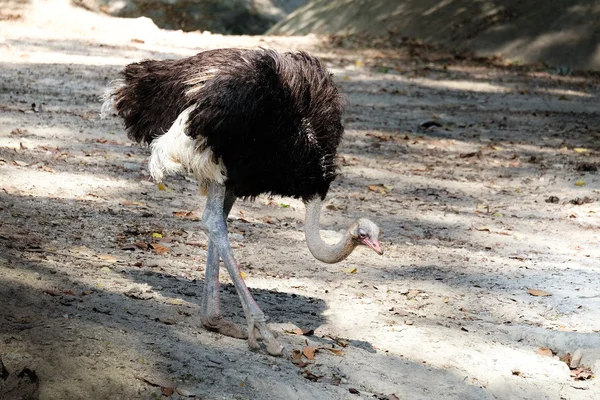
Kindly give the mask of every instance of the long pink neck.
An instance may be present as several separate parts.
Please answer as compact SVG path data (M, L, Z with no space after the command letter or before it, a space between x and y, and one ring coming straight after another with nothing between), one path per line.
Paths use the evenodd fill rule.
M318 260L327 263L336 263L346 259L356 246L348 230L341 240L334 244L330 245L324 242L320 235L320 227L319 223L322 204L321 199L317 198L305 203L306 208L305 227L305 237L310 253Z

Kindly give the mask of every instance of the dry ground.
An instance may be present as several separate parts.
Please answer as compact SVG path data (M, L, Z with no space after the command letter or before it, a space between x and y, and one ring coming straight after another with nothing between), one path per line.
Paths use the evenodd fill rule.
M41 399L143 399L163 396L214 399L325 399L360 398L401 399L600 399L598 379L586 379L586 368L573 371L560 358L569 353L596 373L600 370L599 205L600 119L597 113L599 81L589 76L502 65L500 61L463 59L426 46L368 47L345 43L344 49L316 37L237 37L160 31L147 20L119 20L98 15L47 2L21 20L0 22L0 359L12 375L26 368L36 371ZM162 191L149 180L145 164L149 151L130 144L115 117L100 121L98 96L125 64L145 58L183 57L211 47L260 45L283 49L305 49L322 56L348 97L345 139L341 147L341 175L332 188L322 225L336 232L361 215L377 221L383 229L384 257L360 249L341 265L324 265L312 259L303 240L302 202L278 198L236 203L230 219L232 241L249 286L287 348L284 358L250 351L244 341L221 337L200 328L198 316L207 240L197 227L204 203L193 181L175 176ZM4 377L0 368L0 385L7 400L31 390L26 378ZM243 323L239 301L230 285L223 285L222 308L232 318ZM292 362L291 355L307 346L324 347L313 356ZM290 333L296 328L315 331L307 336ZM536 354L541 347L549 347L555 355ZM551 296L533 296L528 289L544 291Z

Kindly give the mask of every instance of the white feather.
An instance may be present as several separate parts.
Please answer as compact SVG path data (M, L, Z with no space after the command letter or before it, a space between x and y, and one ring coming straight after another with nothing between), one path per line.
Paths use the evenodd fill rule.
M216 161L212 150L207 146L206 141L203 137L194 139L186 135L187 123L194 106L190 106L181 113L167 132L151 143L151 156L149 162L149 169L152 176L157 182L161 182L165 175L183 172L193 173L203 187L210 181L222 184L226 181L226 170L221 160Z
M112 113L116 111L114 105L114 97L121 88L125 86L125 81L122 79L118 79L111 82L108 87L100 98L103 102L100 114L101 118L105 118L112 114Z

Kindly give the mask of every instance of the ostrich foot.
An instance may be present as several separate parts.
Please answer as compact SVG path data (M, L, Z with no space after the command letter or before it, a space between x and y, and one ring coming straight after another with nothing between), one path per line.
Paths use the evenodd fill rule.
M283 346L276 340L278 335L267 326L263 316L263 321L254 320L248 324L248 331L253 333L249 335L247 331L239 325L230 321L219 315L213 315L200 318L205 329L219 333L223 335L239 339L248 339L249 347L254 350L261 349L258 343L258 339L264 342L267 352L272 355L277 356L282 355Z
M262 339L268 353L274 356L281 356L283 351L283 346L276 340L277 334L269 328L266 323L266 319L264 316L256 317L251 316L248 320L248 344L250 348L255 350L259 349L258 339Z
M219 315L210 315L201 317L202 324L207 330L217 332L223 335L239 339L248 339L248 333L239 325L230 321Z

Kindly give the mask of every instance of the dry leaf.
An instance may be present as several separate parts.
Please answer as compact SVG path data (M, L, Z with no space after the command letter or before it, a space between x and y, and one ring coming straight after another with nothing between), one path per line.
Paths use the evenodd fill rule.
M312 329L306 329L297 328L289 330L284 330L284 332L291 334L302 335L306 336L310 336L314 334L314 330Z
M134 375L135 378L140 380L150 385L155 386L161 387L161 391L163 387L164 388L168 387L168 381L151 376Z
M574 205L581 205L585 204L592 203L596 200L592 198L585 196L587 197L581 198L577 197L577 198L571 200L568 202Z
M173 214L175 217L187 219L196 221L200 220L200 217L193 212L195 211L188 211L190 212L182 211L174 211Z
M536 354L546 357L552 357L553 355L553 353L551 349L544 347L540 348L536 351Z
M582 180L577 180L574 184L575 186L580 187L581 187L586 185L586 182Z
M138 241L136 241L135 246L143 250L147 250L149 248L149 244L144 242Z
M578 153L584 153L588 151L588 149L586 148L574 148L573 150Z
M111 255L97 255L97 257L105 261L110 262L115 262L119 260L115 257Z
M543 297L546 296L552 296L552 293L541 290L535 289L528 289L528 293L533 296Z
M182 305L185 303L182 299L176 298L170 298L166 300L166 303L173 305Z
M291 358L291 362L298 367L302 368L308 365L307 363L302 360L302 351L296 349L292 351Z
M169 248L163 245L157 243L153 243L149 245L152 249L156 251L156 253L161 254L167 253L170 251Z
M344 355L344 351L340 349L338 349L322 347L322 349L323 349L327 350L331 352L337 356L342 356Z
M388 135L384 135L372 133L367 133L366 136L371 137L372 137L381 141L388 141L392 139L392 137Z
M121 204L124 205L133 205L141 207L147 207L144 203L136 201L122 201Z
M594 377L593 373L589 367L584 367L582 366L571 371L570 374L575 380L586 380L590 379Z
M309 380L316 382L318 379L322 377L323 376L316 375L312 373L312 372L308 370L304 370L302 373L303 377L304 377Z
M370 191L377 192L381 194L385 194L387 193L383 185L369 185L368 187Z
M324 337L332 340L338 345L342 347L347 347L350 343L351 342L347 339L342 338L334 337L330 335L325 335Z
M240 271L240 274L242 278L243 279L245 280L247 276L247 275L244 271Z
M125 296L135 299L143 300L147 300L152 299L155 295L151 292L153 291L148 291L138 287L134 287L124 293Z
M277 218L270 216L266 216L261 219L265 222L265 223L274 225L277 224L278 220Z
M315 354L318 349L317 347L311 346L304 346L302 350L303 355L308 359L310 360L314 360L314 358Z

